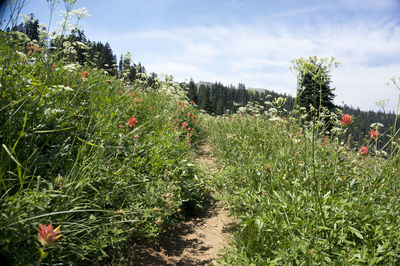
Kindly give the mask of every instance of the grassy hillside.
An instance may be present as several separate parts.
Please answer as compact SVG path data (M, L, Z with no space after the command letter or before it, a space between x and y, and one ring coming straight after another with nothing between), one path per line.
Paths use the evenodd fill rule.
M398 141L396 145L396 152L389 159L384 159L374 151L374 146L371 142L369 147L350 149L343 137L347 128L332 116L332 121L335 125L331 135L324 135L324 123L316 120L309 122L302 122L292 117L282 118L276 108L272 108L260 115L237 114L231 117L208 118L203 121L208 128L221 166L218 179L214 182L220 190L225 191L223 198L239 222L235 235L235 251L227 252L223 261L229 265L286 265L337 264L341 265L376 264L394 265L399 263L399 192L399 168Z
M204 192L204 185L198 170L192 163L192 147L200 134L198 125L197 110L188 102L182 89L174 83L157 81L152 88L147 86L147 77L144 73L132 83L114 78L97 69L83 66L61 58L59 52L52 52L31 42L1 34L0 39L1 92L0 99L0 137L2 146L0 152L0 188L1 192L0 203L1 212L0 225L1 253L14 264L25 265L39 261L38 247L48 254L43 263L53 264L61 262L75 264L100 260L105 257L118 257L119 244L128 237L139 238L155 237L162 231L163 226L198 206ZM57 245L39 245L35 238L40 224L50 225L60 226L62 236L56 241Z

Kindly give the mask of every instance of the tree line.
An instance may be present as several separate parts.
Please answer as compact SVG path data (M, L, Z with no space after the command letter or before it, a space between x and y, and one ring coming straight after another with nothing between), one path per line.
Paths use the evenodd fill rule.
M245 85L240 82L236 88L234 85L226 86L219 82L216 82L212 84L206 83L195 83L192 79L188 84L184 84L187 89L189 99L195 102L199 107L209 114L218 115L222 115L226 113L236 113L239 108L245 106L250 102L256 103L264 108L267 108L269 102L280 97L286 98L286 102L283 106L284 109L289 110L293 109L294 99L292 96L284 94L280 94L270 90L262 90L246 89Z

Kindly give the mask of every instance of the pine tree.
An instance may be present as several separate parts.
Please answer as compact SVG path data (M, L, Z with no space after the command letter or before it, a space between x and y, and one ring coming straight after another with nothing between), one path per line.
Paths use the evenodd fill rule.
M197 87L193 80L194 79L191 79L188 85L188 96L189 100L193 100L197 105L198 103L198 98L197 93L198 95L197 88Z
M215 109L211 99L210 88L208 87L206 87L204 96L204 100L202 108L204 110L208 113L211 114L215 113Z
M307 59L303 59L303 58L295 60L295 69L299 72L298 81L297 102L300 107L305 107L309 112L312 105L317 112L317 116L320 112L322 107L326 107L329 111L333 111L336 107L333 102L335 96L333 92L335 89L330 87L331 79L330 72L333 65L337 66L337 62L334 62L334 58L329 59L321 59L319 60L315 57L310 57Z

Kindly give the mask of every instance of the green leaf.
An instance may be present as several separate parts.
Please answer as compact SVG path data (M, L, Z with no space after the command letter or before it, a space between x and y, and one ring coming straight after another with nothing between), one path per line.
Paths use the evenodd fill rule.
M350 228L351 230L358 238L363 239L364 239L364 238L360 231L355 228L351 227Z
M35 131L32 133L36 134L45 133L50 133L64 131L71 129L73 127L69 127L69 128L58 129L50 130L41 130Z

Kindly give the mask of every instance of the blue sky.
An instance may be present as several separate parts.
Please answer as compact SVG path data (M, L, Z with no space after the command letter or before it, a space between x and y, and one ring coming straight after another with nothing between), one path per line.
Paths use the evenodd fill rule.
M264 88L293 95L296 93L296 77L290 70L291 60L309 56L328 57L333 56L342 64L332 72L332 85L337 96L335 100L337 104L345 103L364 110L377 109L376 101L390 99L387 110L396 110L399 91L385 84L394 76L400 77L400 0L307 0L303 1L287 0L240 0L118 0L114 1L96 0L78 0L74 9L86 7L92 16L83 20L81 24L88 39L95 41L109 42L116 55L130 51L135 62L141 62L149 72L172 74L177 82L192 78L196 81L219 81L227 85L231 84L244 83L247 87ZM27 14L33 12L40 22L47 24L49 16L47 2L43 0L30 0L23 13ZM58 11L54 16L53 21L61 20ZM58 26L53 22L52 27Z

